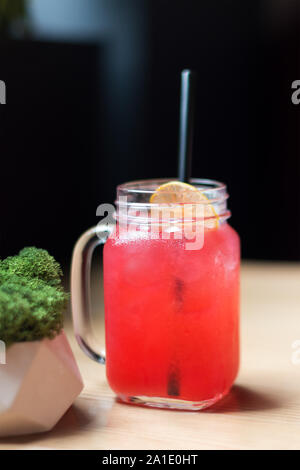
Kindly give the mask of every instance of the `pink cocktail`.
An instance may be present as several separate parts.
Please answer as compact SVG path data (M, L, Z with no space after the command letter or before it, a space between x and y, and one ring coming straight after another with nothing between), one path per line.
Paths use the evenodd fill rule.
M106 364L108 382L121 401L149 406L191 410L198 410L213 404L229 391L237 375L239 363L239 270L240 252L239 237L228 223L227 194L225 185L214 181L191 179L191 186L184 183L165 180L149 180L127 183L118 187L115 216L88 230L82 235L75 246L72 264L72 307L76 338L86 354L99 363ZM89 297L91 256L96 245L104 243L104 286L106 355L98 349L92 332ZM110 208L106 204L103 213Z
M229 214L225 205L226 187L213 183L200 184L208 196L212 195L219 222L212 228L204 227L204 245L198 250L186 250L186 238L176 239L171 233L169 238L152 239L149 228L127 234L118 234L118 228L115 235L108 240L104 248L104 287L105 297L107 377L111 387L122 401L159 406L171 406L189 409L199 409L212 404L228 392L237 374L239 362L239 260L240 256L239 237L226 221ZM122 194L128 190L125 185L119 190ZM139 225L139 216L135 216L133 221Z

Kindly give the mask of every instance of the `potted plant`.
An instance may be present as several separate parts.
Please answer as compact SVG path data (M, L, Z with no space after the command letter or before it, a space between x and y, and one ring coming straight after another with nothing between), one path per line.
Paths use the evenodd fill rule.
M65 293L61 283L62 272L60 266L46 250L29 247L23 249L19 254L0 261L0 337L2 348L2 362L0 359L0 436L24 434L46 431L53 427L73 402L84 386L74 357L63 330L63 314L69 295Z

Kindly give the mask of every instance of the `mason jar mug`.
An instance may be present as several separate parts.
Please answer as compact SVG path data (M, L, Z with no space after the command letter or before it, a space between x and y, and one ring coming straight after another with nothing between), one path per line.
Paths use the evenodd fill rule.
M161 186L171 180L149 180L126 183L117 188L116 209L113 220L101 223L83 234L75 246L72 264L72 306L76 338L83 351L93 359L106 365L107 380L120 401L155 407L194 410L206 408L222 398L230 389L238 372L239 358L239 279L240 245L238 235L228 223L230 213L227 207L228 194L224 184L210 180L192 179L190 184L201 193L183 204L177 201L176 194L168 194L169 200L156 202L157 198L153 197ZM93 335L90 314L90 267L93 250L99 244L105 244L103 255L106 355L98 351Z

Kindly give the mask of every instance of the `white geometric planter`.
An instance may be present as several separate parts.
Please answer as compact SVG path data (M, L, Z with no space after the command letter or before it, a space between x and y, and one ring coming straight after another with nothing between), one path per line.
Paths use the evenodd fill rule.
M45 339L41 341L17 343L10 346L6 353L6 364L0 364L0 436L20 435L48 431L56 424L83 389L83 382L70 346L64 332L52 339Z

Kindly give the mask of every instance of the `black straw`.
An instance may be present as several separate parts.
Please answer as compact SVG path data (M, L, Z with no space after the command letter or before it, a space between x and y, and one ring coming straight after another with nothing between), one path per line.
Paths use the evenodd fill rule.
M192 151L194 114L195 92L195 73L190 70L184 70L181 74L181 86L180 109L179 143L179 168L178 172L179 180L183 182L189 182L191 175ZM169 369L167 380L167 392L169 396L174 397L180 396L180 384L181 380L180 375L180 369L178 365L178 355L175 353ZM175 282L174 284L177 312L180 313L182 308L184 291L184 283L179 279L175 278Z
M196 90L196 73L190 70L183 70L181 74L181 85L180 108L179 142L179 161L178 176L180 181L189 182L191 175L192 153L194 119L195 92Z

